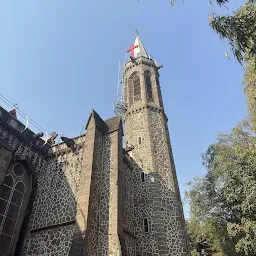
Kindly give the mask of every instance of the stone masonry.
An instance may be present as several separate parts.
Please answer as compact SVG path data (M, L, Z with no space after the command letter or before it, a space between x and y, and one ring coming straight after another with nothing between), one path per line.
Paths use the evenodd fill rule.
M34 256L38 255L53 256L148 256L189 256L185 225L166 117L162 100L158 71L159 67L148 55L138 36L135 42L138 46L135 50L135 58L128 61L124 69L124 116L103 120L93 109L85 127L86 133L74 138L56 139L57 143L47 143L7 111L0 106L0 256ZM124 126L125 146L123 143L123 124Z

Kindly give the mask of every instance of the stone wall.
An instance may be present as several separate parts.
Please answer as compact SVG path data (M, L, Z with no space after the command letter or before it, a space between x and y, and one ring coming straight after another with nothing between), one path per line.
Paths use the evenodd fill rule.
M109 197L110 193L109 188L110 160L111 150L109 146L110 141L108 140L110 139L109 135L103 136L98 130L96 134L95 145L95 167L93 171L93 189L91 189L90 198L90 204L89 208L90 213L88 217L89 220L87 233L88 237L87 251L87 255L98 255L99 252L103 255L107 255L109 248L108 234L109 222Z
M158 251L157 246L154 235L154 226L153 215L154 213L152 208L153 202L150 184L152 179L152 175L151 173L146 176L145 182L142 182L141 177L141 173L142 169L136 164L137 163L126 154L126 162L124 171L125 173L125 214L124 225L126 244L128 255L142 255L142 253L150 253L148 254L156 253L157 256ZM143 222L144 218L148 218L149 228L148 232L144 232Z
M125 139L127 146L133 148L132 153L132 157L141 168L147 173L153 171L153 161L151 148L150 133L148 122L147 110L144 103L140 102L135 103L130 111L130 114L127 114L125 121ZM141 144L139 144L139 138L141 138Z
M134 175L132 171L132 162L131 162L125 158L124 173L124 181L125 179L124 186L124 224L123 229L124 227L125 242L127 253L128 256L132 256L137 254L135 252L136 250L136 244L135 227L136 223L135 220L134 203L133 199L136 186L135 187L133 182L134 178Z
M152 133L152 140L155 164L157 172L156 181L154 185L155 193L155 200L161 202L159 212L161 219L159 217L159 226L160 228L159 233L161 233L164 226L165 231L167 254L182 255L188 255L189 251L187 243L186 229L184 219L177 178L172 154L170 141L166 118L162 111L156 111L155 109L151 109L149 113L150 126Z
M128 164L125 165L125 215L126 244L129 255L134 255L134 250L132 247L134 237L136 246L135 251L136 255L165 255L186 256L190 255L187 243L186 231L177 178L172 153L171 146L167 124L167 119L164 112L160 87L158 79L159 74L152 61L139 58L133 63L128 63L125 68L125 73L124 77L125 81L136 71L140 76L142 99L131 104L128 102L127 109L124 120L125 124L125 138L126 146L133 149L126 154ZM144 72L148 70L151 72L151 81L153 89L154 102L149 102L146 96L147 95L144 76ZM143 225L143 221L146 217L149 228L147 233ZM126 84L126 94L132 91L131 85Z
M116 132L105 134L96 129L94 149L94 163L92 173L92 180L90 194L88 220L88 224L86 232L86 242L84 255L120 255L121 249L118 233L118 176L118 155L120 152L119 143L120 137L118 132Z
M34 169L33 167L34 177L40 168L41 164L46 161L46 156L50 145L46 145L43 147L44 142L40 139L34 140L34 134L30 129L25 129L25 125L20 122L5 110L0 107L0 142L3 148L10 150L8 154L2 150L0 157L4 159L6 163L5 168L7 167L8 163L11 164L14 156L23 155L27 156L33 163ZM16 226L17 228L22 226L23 222L23 216L19 215ZM13 240L17 242L20 233L19 230L15 230L15 234ZM4 177L7 173L7 168L4 174L3 168L1 171L3 175L0 175L0 182L2 183ZM11 249L10 248L11 253L14 253L15 247L14 243ZM12 159L9 158L12 154ZM22 210L27 211L27 208ZM35 189L32 190L35 191Z
M0 158L2 158L2 168L1 173L4 173L4 169L10 161L10 155L3 152L7 146L13 153L13 155L24 155L29 157L33 164L33 168L37 181L37 186L35 198L32 212L27 230L21 231L26 233L26 237L23 250L22 255L54 255L57 251L59 255L68 255L73 234L76 214L76 198L80 180L81 164L83 157L83 147L79 145L75 154L62 143L51 149L49 145L44 143L42 139L34 139L34 134L30 129L25 129L25 125L21 123L4 109L0 108L0 133L1 145ZM83 144L83 137L77 139L76 144ZM19 219L20 223L16 226L21 226L23 219ZM3 175L0 175L1 182Z
M0 148L0 173L4 176L12 156L4 150L7 146L16 155L27 155L33 163L33 171L36 175L37 187L27 229L24 231L25 240L22 251L22 255L58 255L62 256L71 255L121 255L121 240L123 240L123 212L121 208L123 204L123 168L122 129L119 117L103 121L94 110L87 124L87 134L74 139L76 147L75 152L68 148L65 143L59 143L51 147L40 139L34 140L34 133L28 129L24 130L25 126L4 110L0 110L3 114L0 124L0 137L6 146Z
M34 204L34 208L31 223L31 229L33 230L45 227L73 221L75 220L76 212L76 198L80 180L80 175L82 166L83 150L82 148L75 153L70 151L67 153L62 152L58 157L54 157L43 164L38 170L38 186L37 195Z
M1 147L0 145L0 183L1 185L3 181L7 171L7 169L11 161L12 157L12 152L7 148L2 145Z
M84 151L82 145L78 147L75 153L68 149L64 143L62 143L54 147L51 155L41 165L37 170L38 184L37 194L33 205L33 209L29 227L29 233L25 242L23 254L26 255L38 255L41 251L47 253L44 255L53 255L51 253L58 251L58 255L68 255L72 240L76 220L77 200L78 191L80 183L80 176L82 168L82 163ZM83 143L84 138L80 138L76 141L79 146L79 142ZM60 250L57 248L63 248Z
M36 232L30 233L29 237L28 237L24 247L24 255L42 255L46 256L59 255L61 256L68 255L69 252L74 229L74 224L70 225L53 227L45 230L40 230Z
M129 255L133 254L132 242L133 240L130 234L134 235L136 243L136 255L147 255L144 253L159 255L174 255L185 256L189 255L186 240L186 233L182 208L180 200L175 168L172 162L172 156L168 145L169 141L168 132L165 125L165 117L162 111L155 107L143 107L143 105L126 117L126 140L128 140L129 146L133 146L132 155L133 163L125 167L125 227L127 230L126 238ZM149 232L143 231L143 219L148 218L149 228ZM141 172L145 172L145 182L142 182L141 176ZM141 144L138 143L138 136L142 137Z

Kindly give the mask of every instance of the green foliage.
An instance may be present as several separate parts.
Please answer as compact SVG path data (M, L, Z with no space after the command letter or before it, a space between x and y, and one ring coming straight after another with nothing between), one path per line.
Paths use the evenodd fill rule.
M209 218L205 218L204 221L199 221L198 218L192 217L187 221L188 233L189 240L192 251L195 255L212 255L216 256L225 255L225 251L229 250L229 251L235 253L233 248L227 248L227 241L228 237L226 225L223 221L215 217ZM233 247L234 249L234 244Z
M216 0L216 3L220 5L222 5L230 1L228 0ZM171 0L171 4L173 5L176 1L177 0ZM213 1L211 0L208 1L212 4L213 4Z
M211 145L203 156L203 163L208 171L202 179L197 178L190 184L190 188L186 195L190 202L191 214L191 219L188 223L188 229L192 241L198 241L205 235L204 239L211 245L211 249L215 254L208 255L236 255L234 250L242 255L256 255L256 174L255 170L256 162L256 140L249 121L244 121L236 127L228 134L219 134L217 143ZM190 221L200 224L200 227L194 228ZM208 232L206 235L204 229Z
M230 16L226 16L218 15L215 13L212 14L212 19L210 23L211 27L219 34L221 39L228 39L229 42L235 56L240 63L242 63L245 54L249 55L251 59L256 58L256 5L255 1L246 1L244 5L236 12Z
M256 131L256 60L254 59L250 60L249 58L246 62L246 65L244 77L244 89L246 96L248 109L249 111L249 116L252 123L253 130Z
M227 39L230 45L236 59L241 63L245 62L244 89L246 96L249 112L250 121L244 121L236 127L228 134L219 134L217 142L209 147L206 152L202 156L207 172L205 176L201 178L195 178L193 182L188 183L190 189L185 195L190 202L191 214L190 218L187 222L189 236L192 255L213 255L217 256L226 255L241 255L243 256L256 255L256 173L255 169L256 165L256 138L254 132L256 132L256 0L245 0L244 5L231 15L219 15L214 11L209 17L211 26L221 39ZM209 0L212 5L216 3L220 6L227 4L231 0ZM172 5L177 1L171 0ZM225 55L229 58L228 54Z

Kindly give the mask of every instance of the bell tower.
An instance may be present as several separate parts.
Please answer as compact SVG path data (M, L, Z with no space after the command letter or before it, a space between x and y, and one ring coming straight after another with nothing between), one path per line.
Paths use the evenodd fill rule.
M129 197L132 202L133 211L131 214L129 208L125 209L125 215L132 216L133 220L128 224L129 232L134 234L135 239L135 255L161 255L186 256L190 255L188 247L186 230L179 190L167 123L168 120L165 113L163 104L159 79L159 69L163 66L158 66L154 60L150 58L139 37L137 36L134 43L127 51L132 53L130 59L125 65L123 74L124 88L124 98L125 112L123 120L124 124L125 139L126 147L132 149L129 154L132 159L136 164L133 167L134 178L130 180L133 182Z

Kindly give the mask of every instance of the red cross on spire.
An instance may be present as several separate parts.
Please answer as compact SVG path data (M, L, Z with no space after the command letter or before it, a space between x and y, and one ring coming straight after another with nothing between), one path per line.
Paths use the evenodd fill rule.
M128 52L126 53L131 52L131 57L134 59L135 58L134 53L134 49L138 47L138 45L134 45L132 44L130 48L125 52Z

